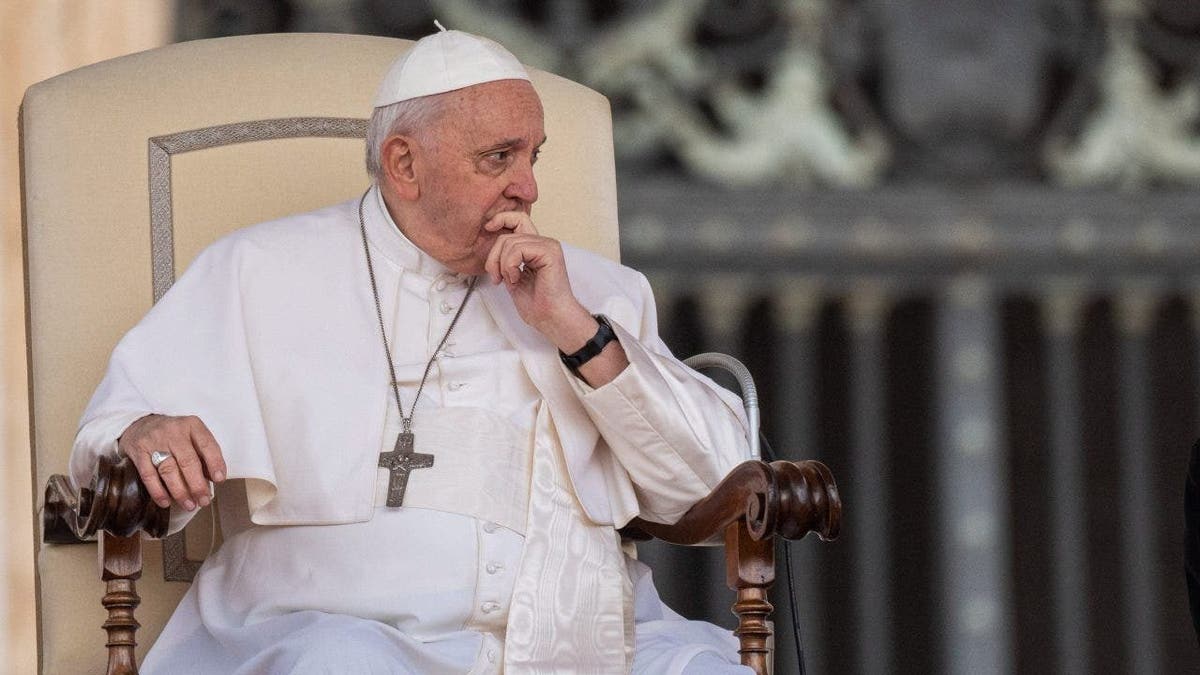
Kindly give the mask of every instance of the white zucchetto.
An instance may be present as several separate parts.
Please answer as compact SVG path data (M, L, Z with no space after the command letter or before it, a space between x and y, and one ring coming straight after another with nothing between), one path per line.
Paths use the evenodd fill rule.
M501 45L489 39L460 31L443 29L417 41L412 48L394 62L384 77L372 106L379 107L423 96L447 92L482 83L513 79L529 81L529 75L516 57Z

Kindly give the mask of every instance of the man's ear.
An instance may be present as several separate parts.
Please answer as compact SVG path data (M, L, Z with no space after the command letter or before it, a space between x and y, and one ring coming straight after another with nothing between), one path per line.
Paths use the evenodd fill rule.
M399 135L393 135L386 139L381 150L381 157L382 169L386 180L396 195L402 199L410 201L416 200L419 195L419 187L417 182L413 151L413 140L407 136Z

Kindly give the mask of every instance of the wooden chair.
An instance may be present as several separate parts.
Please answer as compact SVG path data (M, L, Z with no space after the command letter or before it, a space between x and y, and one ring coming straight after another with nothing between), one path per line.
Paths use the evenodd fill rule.
M199 516L183 533L158 541L165 532L166 513L152 504L127 462L102 464L91 487L76 494L62 476L78 419L115 343L147 310L205 245L234 228L356 197L368 182L362 167L362 138L376 82L409 41L366 36L290 34L215 39L174 45L89 66L34 85L25 93L20 122L23 220L26 246L35 501L45 485L37 560L40 671L46 673L95 672L103 656L97 625L108 631L108 673L132 673L145 647L153 642L182 595L209 541L211 521ZM765 595L775 576L773 537L798 538L813 530L826 539L837 535L841 509L833 478L820 463L748 461L673 527L636 522L629 532L683 544L723 543L727 550L729 587L736 589L743 662L767 671L770 606ZM609 105L602 95L553 74L531 73L545 106L547 134L555 143L538 168L541 197L536 212L545 233L614 258L618 256L615 177ZM218 491L216 504L237 504L235 480ZM93 560L97 554L107 590L100 605ZM65 545L97 538L99 545Z

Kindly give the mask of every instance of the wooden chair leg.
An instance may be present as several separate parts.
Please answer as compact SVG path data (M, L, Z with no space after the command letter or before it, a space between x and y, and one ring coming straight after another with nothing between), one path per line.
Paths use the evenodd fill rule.
M772 631L770 620L773 608L768 599L767 594L775 579L774 540L770 537L756 542L750 535L743 518L725 528L727 586L738 594L732 611L738 618L738 626L734 633L739 638L741 663L752 668L759 675L768 675L771 656L770 646Z
M134 584L142 573L141 541L139 533L124 538L103 531L99 548L102 567L101 579L106 582L106 593L101 602L108 612L108 617L102 627L107 633L108 662L107 675L137 675L138 671L134 651L136 644L136 632L140 625L134 616L135 608L141 603Z

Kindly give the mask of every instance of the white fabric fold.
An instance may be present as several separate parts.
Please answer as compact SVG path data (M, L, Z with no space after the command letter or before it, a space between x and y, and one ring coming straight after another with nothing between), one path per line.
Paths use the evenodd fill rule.
M747 457L733 453L744 451L748 432L739 398L707 380L697 380L694 370L678 361L655 354L617 321L609 319L630 363L615 379L597 390L578 377L567 377L612 453L633 480L641 517L666 523L674 523L697 501L706 496L735 465ZM738 419L739 425L728 425L727 419ZM725 448L733 452L713 452L713 448ZM726 415L713 415L718 409Z

